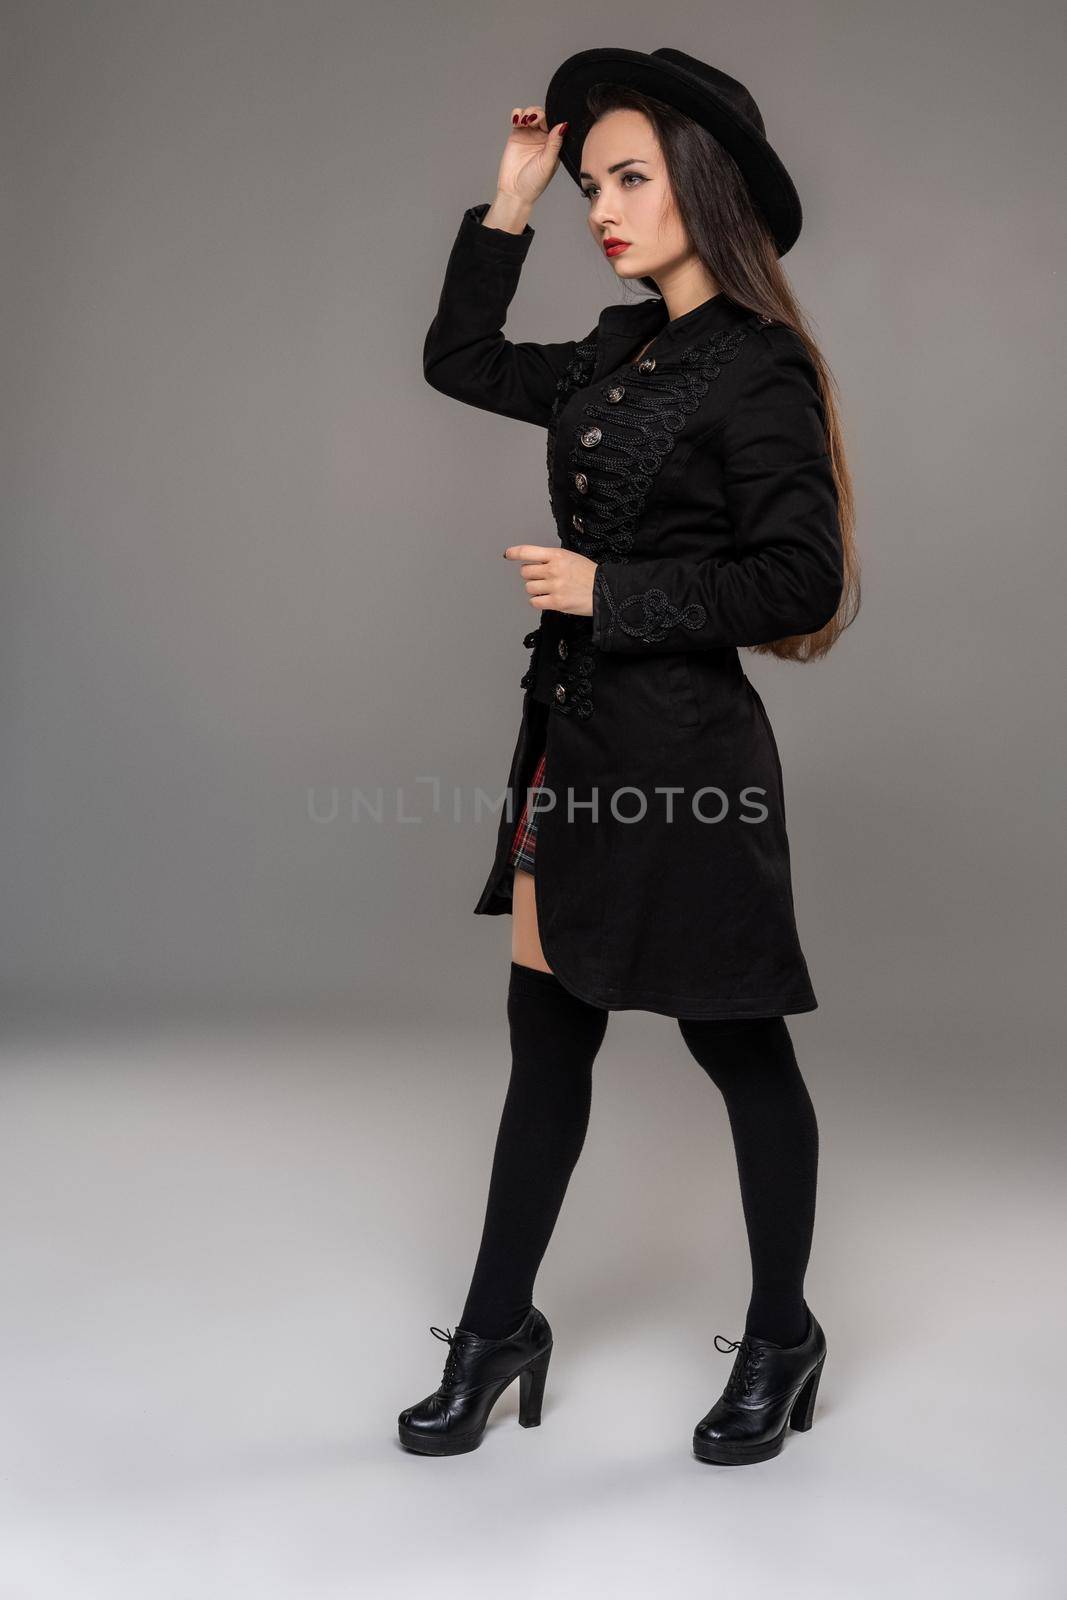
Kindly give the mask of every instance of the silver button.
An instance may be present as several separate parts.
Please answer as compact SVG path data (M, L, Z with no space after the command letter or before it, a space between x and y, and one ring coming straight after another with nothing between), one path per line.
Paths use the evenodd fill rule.
M583 494L588 493L589 482L588 478L584 472L578 472L575 476L574 481L576 489Z
M645 357L638 365L638 371L642 373L648 373L654 370L656 363L655 358L651 357Z
M558 640L558 654L561 659L566 659L568 652L567 642L563 639Z
M561 703L566 700L566 688L561 684L557 683L555 687L555 699Z
M770 324L773 319L763 314L759 314L759 321L763 324Z
M595 425L583 431L579 436L580 442L587 448L591 448L598 444L602 437L602 432L600 428Z
M625 388L622 384L613 386L607 393L606 397L609 402L616 403L622 399L625 393Z
M578 532L584 532L584 520L580 514L576 513L572 515L572 527Z

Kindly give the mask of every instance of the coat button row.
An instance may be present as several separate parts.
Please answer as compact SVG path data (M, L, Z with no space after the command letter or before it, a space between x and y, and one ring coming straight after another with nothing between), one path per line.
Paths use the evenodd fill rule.
M582 432L579 436L581 444L587 448L595 447L600 441L602 437L602 432L600 428L596 426L592 426Z

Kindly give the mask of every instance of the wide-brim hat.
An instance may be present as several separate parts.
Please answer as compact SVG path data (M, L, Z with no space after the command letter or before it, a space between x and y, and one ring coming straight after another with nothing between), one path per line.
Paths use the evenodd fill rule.
M636 88L680 110L714 135L736 162L774 238L779 258L788 252L800 234L802 219L800 200L786 168L767 140L763 118L755 101L743 84L721 71L682 52L664 47L647 53L619 48L582 50L565 60L554 73L544 99L548 127L567 121L560 161L575 181L579 182L581 150L590 122L585 105L586 94L594 83L614 83Z

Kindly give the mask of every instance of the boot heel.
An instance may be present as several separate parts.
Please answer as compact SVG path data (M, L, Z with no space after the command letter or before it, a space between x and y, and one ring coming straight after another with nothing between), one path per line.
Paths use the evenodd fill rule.
M552 1348L551 1344L542 1354L519 1373L520 1394L519 1401L519 1423L524 1427L532 1427L540 1424L542 1403L547 1373Z
M811 1427L817 1392L825 1359L823 1355L797 1396L790 1413L790 1426L797 1431L806 1431Z

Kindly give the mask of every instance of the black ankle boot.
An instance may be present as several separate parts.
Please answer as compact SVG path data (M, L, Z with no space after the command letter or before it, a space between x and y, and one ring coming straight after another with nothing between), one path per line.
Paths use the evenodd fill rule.
M699 1458L722 1465L761 1461L776 1455L782 1448L788 1423L799 1432L809 1429L826 1352L826 1340L821 1328L808 1307L809 1325L805 1339L789 1348L746 1334L739 1340L717 1344L722 1335L715 1335L716 1349L737 1349L736 1359L722 1395L695 1428L692 1450Z
M524 1428L540 1424L542 1399L553 1340L548 1320L533 1306L516 1332L499 1339L486 1339L462 1327L447 1332L431 1326L433 1334L451 1344L441 1383L435 1392L398 1415L399 1440L407 1448L426 1454L447 1455L471 1450L479 1446L493 1406L515 1377L520 1378L519 1421Z

